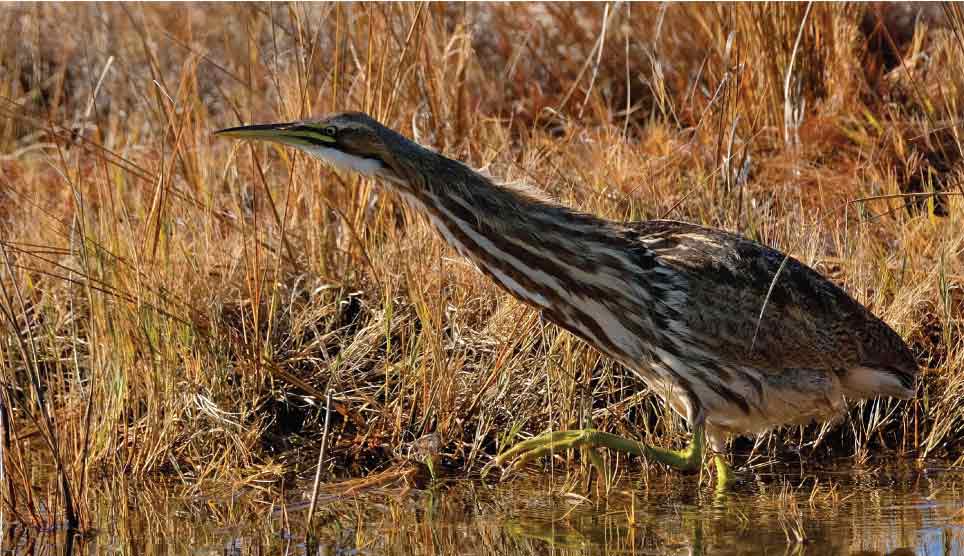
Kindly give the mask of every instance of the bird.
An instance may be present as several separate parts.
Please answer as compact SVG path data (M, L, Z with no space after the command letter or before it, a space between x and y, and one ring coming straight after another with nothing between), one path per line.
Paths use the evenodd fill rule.
M726 488L736 478L725 452L728 437L755 434L777 427L839 418L848 401L884 397L909 400L915 395L918 364L899 334L838 286L795 258L736 233L675 220L618 222L565 206L525 182L504 182L419 144L361 112L339 112L315 119L225 128L215 132L216 136L273 142L297 148L337 169L374 178L422 217L456 251L505 291L539 312L544 319L569 332L627 368L689 424L692 436L684 449L672 450L595 429L551 431L517 443L494 458L494 464L520 464L567 449L584 449L598 463L598 450L608 449L640 456L688 473L702 469L705 455L713 457L718 488Z

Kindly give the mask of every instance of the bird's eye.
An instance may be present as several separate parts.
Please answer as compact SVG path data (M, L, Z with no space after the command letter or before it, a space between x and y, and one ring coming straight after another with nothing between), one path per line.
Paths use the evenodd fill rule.
M327 136L333 138L337 135L337 129L333 126L326 126L322 129L322 133Z

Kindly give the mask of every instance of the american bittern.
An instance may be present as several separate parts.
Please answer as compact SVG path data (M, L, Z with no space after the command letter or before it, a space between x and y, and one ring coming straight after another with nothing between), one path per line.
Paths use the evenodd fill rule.
M643 456L681 470L696 470L703 464L704 437L714 452L719 485L730 481L730 470L722 454L726 435L754 433L776 426L829 418L843 412L846 398L863 399L882 395L905 399L914 395L917 363L899 335L842 290L805 265L773 249L728 232L676 221L613 222L560 205L533 189L520 185L499 183L458 162L423 147L361 113L340 113L316 120L237 127L218 131L223 136L272 141L296 147L339 168L378 178L428 221L452 247L508 292L539 311L549 320L631 369L691 425L693 434L690 446L677 452L595 430L554 431L518 444L498 457L498 464L519 457L519 463L562 449L585 448L598 463L597 446Z

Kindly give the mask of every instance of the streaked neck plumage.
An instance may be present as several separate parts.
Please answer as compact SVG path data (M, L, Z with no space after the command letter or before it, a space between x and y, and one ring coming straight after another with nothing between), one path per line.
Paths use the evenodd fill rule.
M386 151L380 159L393 170L384 185L398 193L415 211L424 215L445 240L503 288L521 300L541 310L548 319L596 345L621 360L644 357L645 347L639 340L655 335L654 314L640 303L651 299L649 277L654 278L655 259L629 227L573 210L550 200L539 191L520 185L498 183L462 163L440 155L388 130L393 135L385 140Z

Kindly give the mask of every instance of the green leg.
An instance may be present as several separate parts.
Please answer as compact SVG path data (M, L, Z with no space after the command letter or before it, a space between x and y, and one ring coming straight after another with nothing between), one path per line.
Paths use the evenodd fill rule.
M675 469L687 472L697 471L702 464L705 442L703 427L698 425L694 430L693 438L689 445L681 450L671 450L647 445L638 441L621 437L613 434L591 429L551 432L517 444L497 457L492 464L500 466L515 459L513 467L517 468L536 458L569 449L582 448L589 454L591 463L605 477L601 459L595 451L596 448L605 448L633 455L645 457L651 461L656 461ZM726 491L734 482L734 474L723 456L716 453L714 460L717 474L716 489L720 492Z
M701 465L704 449L704 436L702 427L697 426L694 431L693 441L683 450L672 450L649 446L640 442L597 430L589 429L551 432L519 443L497 457L494 463L499 466L511 460L516 459L514 467L520 467L533 459L560 451L577 448L604 448L644 457L682 471L697 471Z
M736 477L731 467L723 456L719 454L715 454L714 460L717 473L716 490L721 493L727 491L734 484Z

